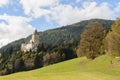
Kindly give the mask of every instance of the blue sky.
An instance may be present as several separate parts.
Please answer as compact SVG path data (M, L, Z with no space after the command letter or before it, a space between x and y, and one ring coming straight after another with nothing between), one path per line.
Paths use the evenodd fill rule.
M29 16L25 14L24 11L22 4L20 4L20 0L9 0L9 4L5 5L4 4L1 8L0 6L0 15L7 14L11 16L20 16L27 17ZM110 6L111 9L116 7L119 2L120 2L119 0L59 0L59 4L66 5L71 5L71 6L80 8L83 2L97 2L98 4L97 5L101 4L102 3L107 2ZM55 21L54 20L50 22L46 21L45 17L43 16L40 17L31 19L33 20L28 23L30 24L34 27L40 31L42 31L53 28L59 27L59 23L58 23ZM117 12L116 14L118 14L118 18L120 16Z
M119 17L120 17L120 1L118 0L1 0L0 3L0 43L1 46L6 44L12 41L22 38L26 37L29 35L36 29L39 31L44 31L46 30L55 28L71 24L84 20L96 18L105 19L115 19ZM4 33L4 37L3 35Z

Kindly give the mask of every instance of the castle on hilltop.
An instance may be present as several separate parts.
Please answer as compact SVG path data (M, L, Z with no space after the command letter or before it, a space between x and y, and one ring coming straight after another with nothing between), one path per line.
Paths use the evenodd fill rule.
M23 43L21 46L21 51L27 52L28 51L37 51L38 45L42 44L40 42L39 36L37 31L36 29L32 35L31 40L27 43Z

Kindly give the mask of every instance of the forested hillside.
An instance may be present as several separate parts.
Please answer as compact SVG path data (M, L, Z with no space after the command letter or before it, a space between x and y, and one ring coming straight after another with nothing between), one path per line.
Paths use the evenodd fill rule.
M77 40L75 41L79 41L80 37L80 35L83 31L88 23L91 22L97 22L102 24L105 29L109 29L111 25L113 22L112 20L108 20L96 19L91 19L93 20L88 20L77 23L70 25L64 26L59 28L48 30L43 32L39 32L40 39L44 44L48 44L57 45L63 43L67 43ZM0 49L1 54L3 51L4 49L4 51L9 50L10 47L14 47L14 50L16 50L20 48L21 43L25 42L29 40L30 40L31 36L26 37L28 38L18 40L8 44L8 45L5 46Z
M26 38L18 40L14 42L10 43L7 45L1 48L0 51L1 55L0 60L0 69L0 74L7 74L16 72L20 71L33 69L49 65L49 64L53 64L59 62L70 59L77 57L76 50L77 47L79 42L81 33L82 33L88 24L88 23L92 22L96 22L100 23L103 27L105 31L109 31L112 24L114 21L109 20L93 19L92 20L88 20L77 23L70 25L64 26L59 28L48 30L43 32L39 32L39 39L42 43L43 44L39 46L39 50L36 52L25 52L27 53L22 52L20 47L23 42L27 42L31 39L31 35Z

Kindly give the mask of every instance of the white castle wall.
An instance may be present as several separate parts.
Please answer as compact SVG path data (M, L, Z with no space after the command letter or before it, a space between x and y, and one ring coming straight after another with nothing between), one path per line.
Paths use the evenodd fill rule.
M40 42L39 41L39 37L37 33L37 31L35 31L32 35L32 37L30 41L26 44L27 43L23 43L21 46L21 50L25 52L32 50L32 51L36 51L37 50L37 46L38 46Z

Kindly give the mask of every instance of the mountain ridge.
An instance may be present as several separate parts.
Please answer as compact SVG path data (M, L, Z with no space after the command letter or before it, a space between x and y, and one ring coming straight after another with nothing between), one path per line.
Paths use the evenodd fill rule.
M50 44L54 45L58 45L63 43L67 43L71 42L75 40L75 41L79 41L80 37L80 35L84 30L84 29L89 22L98 22L102 24L104 28L110 28L110 27L114 21L112 20L96 19L89 19L91 20L87 20L75 23L74 24L61 27L53 29L50 29L43 32L39 32L39 36L41 40L43 43L49 45L47 44L51 45ZM20 39L12 42L6 45L1 48L0 49L0 53L2 53L8 49L14 46L16 47L12 50L15 51L19 49L20 49L22 43L24 42L28 42L30 40L31 36L31 35L25 38Z

